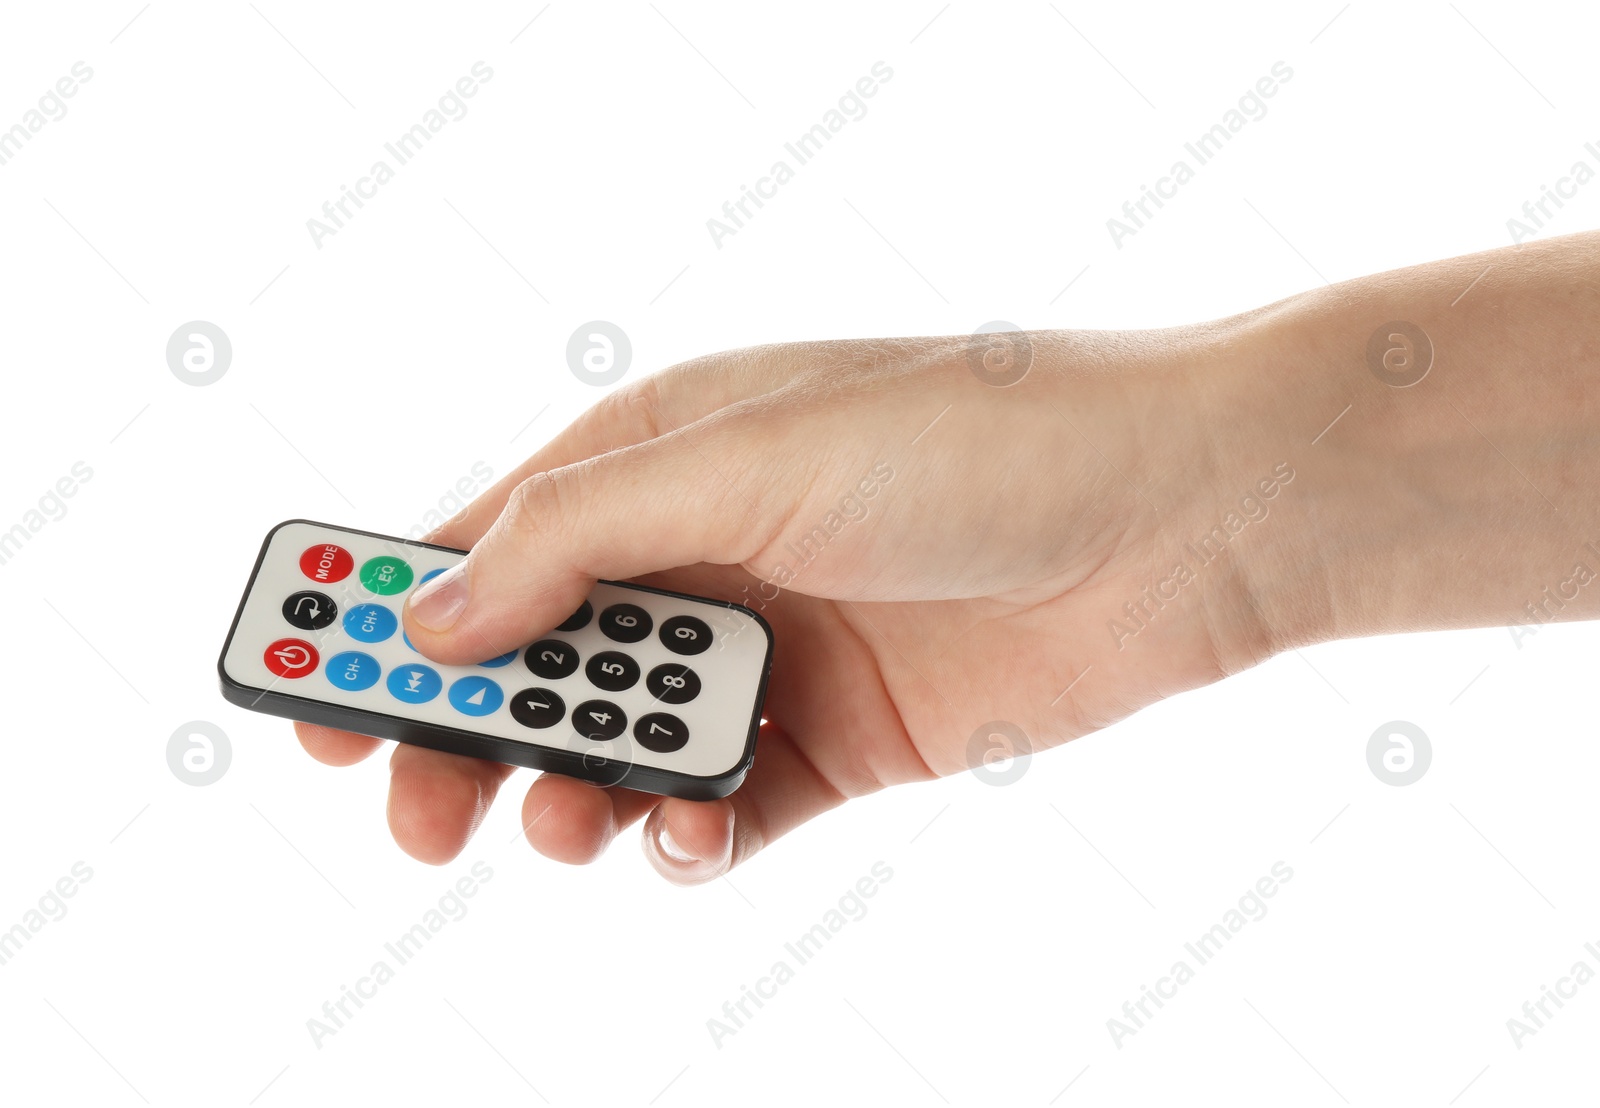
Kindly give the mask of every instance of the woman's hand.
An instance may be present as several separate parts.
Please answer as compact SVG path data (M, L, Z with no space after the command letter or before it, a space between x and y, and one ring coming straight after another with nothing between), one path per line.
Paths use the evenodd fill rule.
M754 768L727 799L697 803L540 775L522 805L528 841L545 855L574 864L594 860L623 828L645 817L645 854L668 880L695 884L726 872L781 835L851 797L968 768L995 747L993 720L1021 729L1020 753L1048 748L1107 725L1160 698L1222 678L1289 646L1345 634L1480 622L1515 622L1540 573L1559 580L1596 518L1592 488L1594 401L1548 365L1548 351L1588 332L1595 291L1585 269L1551 263L1597 253L1589 235L1355 281L1214 324L1150 332L1067 332L776 345L724 353L678 366L614 392L431 537L472 552L459 566L414 593L403 618L419 651L443 663L472 663L527 643L566 619L599 578L634 580L749 605L772 623L777 647ZM440 864L460 852L512 767L397 744L388 815L397 842L415 857ZM1403 389L1370 367L1373 330L1399 318L1423 328L1440 364ZM1537 520L1542 530L1492 551L1483 578L1438 579L1456 543L1482 526L1488 504L1502 521ZM321 761L345 765L371 754L380 740L298 724L302 743ZM1560 414L1532 423L1509 398L1528 393L1526 359L1543 367L1534 395L1570 395ZM1503 272L1475 287L1475 315L1445 307L1489 263ZM1549 523L1550 503L1573 498L1563 529ZM1578 382L1593 374L1591 356L1566 365ZM1517 329L1530 312L1541 318L1537 337ZM1554 455L1540 434L1565 443Z

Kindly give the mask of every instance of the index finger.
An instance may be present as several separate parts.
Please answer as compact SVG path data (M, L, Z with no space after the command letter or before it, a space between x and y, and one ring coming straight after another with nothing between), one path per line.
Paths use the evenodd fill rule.
M466 550L476 543L502 513L513 490L530 476L659 437L736 402L766 393L781 385L786 376L772 352L758 348L704 358L674 366L609 393L528 458L424 539L437 544Z

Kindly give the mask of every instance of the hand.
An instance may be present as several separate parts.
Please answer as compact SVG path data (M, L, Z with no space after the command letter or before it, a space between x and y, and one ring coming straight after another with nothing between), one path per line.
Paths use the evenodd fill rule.
M614 393L429 539L473 551L459 568L417 591L404 613L407 632L419 651L446 664L477 661L526 643L568 617L599 578L630 579L746 604L770 620L778 647L754 767L744 785L726 800L691 803L544 774L530 788L522 810L530 843L554 859L581 863L597 857L621 829L646 815L645 851L662 875L687 884L721 874L785 832L847 799L884 787L960 771L992 744L980 725L999 719L1019 726L1034 750L1092 731L1159 697L1215 679L1261 658L1268 647L1235 571L1193 585L1193 595L1137 632L1123 610L1170 559L1156 507L1211 502L1196 486L1215 447L1194 409L1174 409L1163 343L1140 350L1125 337L1032 334L1032 364L1022 381L1001 389L978 379L968 358L974 341L964 338L777 346L722 354L674 368ZM444 862L462 849L511 767L403 745L395 746L389 820L397 841L419 859ZM378 740L300 724L301 741L319 759L343 765L370 754ZM1113 618L1130 628L1122 639L1107 626Z
M725 353L678 366L612 394L431 537L472 554L412 596L403 619L419 651L444 663L469 663L522 645L567 618L598 578L629 579L750 605L773 624L777 648L754 767L742 787L726 799L692 803L545 775L533 781L522 808L527 839L546 856L576 864L596 859L622 829L643 818L645 855L667 880L690 885L718 876L796 826L852 797L965 769L989 750L991 720L1020 727L1024 754L1097 730L1156 700L1239 671L1282 649L1333 637L1427 627L1541 622L1600 614L1600 590L1539 592L1539 582L1564 582L1586 539L1600 540L1600 504L1590 491L1600 466L1592 272L1600 235L1579 235L1348 282L1214 324L1147 332L1039 332L999 339L940 338L779 345ZM440 864L461 851L512 767L397 744L388 817L397 842L415 857ZM1403 389L1371 369L1368 340L1390 320L1410 320L1428 335L1441 367ZM321 761L344 765L369 755L380 741L300 724L301 742ZM1000 388L973 369L980 342L1011 343L1027 374ZM1470 284L1473 310L1454 308Z

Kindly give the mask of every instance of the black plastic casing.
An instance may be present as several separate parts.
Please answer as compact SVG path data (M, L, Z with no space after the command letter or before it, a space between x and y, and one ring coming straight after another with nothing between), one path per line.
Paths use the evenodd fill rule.
M349 707L238 683L227 673L224 664L246 604L276 532L285 525L298 523L356 534L390 543L459 554L467 551L309 520L295 519L276 524L263 542L218 659L218 674L223 697L235 706L275 716L495 762L558 773L605 786L620 786L644 792L695 800L708 800L726 796L741 786L752 764L773 657L774 639L770 625L762 616L742 605L625 582L607 581L602 583L640 592L693 600L738 611L756 623L765 633L767 646L742 756L731 770L713 777L684 774L610 758L591 752L576 752L528 744L464 729L426 723L396 715Z

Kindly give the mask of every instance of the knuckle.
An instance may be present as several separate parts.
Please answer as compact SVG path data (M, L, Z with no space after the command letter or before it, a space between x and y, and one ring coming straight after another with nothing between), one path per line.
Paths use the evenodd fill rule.
M662 391L655 377L645 377L611 392L599 403L597 412L611 445L615 446L657 437L667 429L662 410Z
M562 480L555 471L542 471L523 480L513 489L500 520L500 525L513 540L527 541L551 534L560 527L563 511Z

